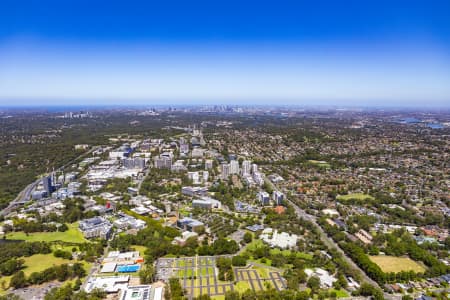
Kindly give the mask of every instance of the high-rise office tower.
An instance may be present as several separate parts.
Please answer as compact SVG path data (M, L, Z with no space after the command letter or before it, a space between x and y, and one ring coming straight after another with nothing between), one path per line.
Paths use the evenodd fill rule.
M43 186L46 192L47 192L47 196L50 196L51 194L54 190L54 188L52 184L52 176L47 176L42 179Z

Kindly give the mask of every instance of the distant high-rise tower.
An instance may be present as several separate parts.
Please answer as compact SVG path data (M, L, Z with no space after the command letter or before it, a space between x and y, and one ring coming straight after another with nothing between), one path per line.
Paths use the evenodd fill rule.
M247 160L244 160L242 164L242 175L250 175L251 171L251 161Z
M226 178L227 180L230 174L230 165L227 163L222 163L221 166L221 178L225 180Z
M49 197L54 190L52 183L52 176L47 176L42 179L42 180L44 188L47 193L47 197L48 195Z
M239 174L239 162L236 160L232 160L230 163L230 174Z
M284 194L282 192L278 191L274 190L276 191L273 191L272 198L274 202L278 205L281 205L284 200Z

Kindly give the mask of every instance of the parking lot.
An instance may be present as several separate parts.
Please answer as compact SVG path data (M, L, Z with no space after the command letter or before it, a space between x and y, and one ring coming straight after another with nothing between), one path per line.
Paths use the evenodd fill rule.
M18 296L23 299L35 300L39 300L44 299L45 295L53 288L61 286L62 283L58 282L51 282L49 283L45 283L41 285L30 287L16 289L11 292L12 293Z

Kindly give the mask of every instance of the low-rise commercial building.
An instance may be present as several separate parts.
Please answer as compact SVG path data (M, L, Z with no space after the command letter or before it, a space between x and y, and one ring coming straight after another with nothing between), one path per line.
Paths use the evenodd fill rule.
M82 220L80 221L79 226L80 231L82 232L85 238L96 238L109 239L112 232L112 224L107 220L101 217L93 217L93 218Z
M204 223L194 219L185 217L186 218L181 219L177 221L177 227L183 230L194 232L199 232L204 229Z
M214 199L207 197L203 197L205 198L193 200L192 205L193 208L210 209L208 210L215 209L220 209L221 207L221 202L215 199Z

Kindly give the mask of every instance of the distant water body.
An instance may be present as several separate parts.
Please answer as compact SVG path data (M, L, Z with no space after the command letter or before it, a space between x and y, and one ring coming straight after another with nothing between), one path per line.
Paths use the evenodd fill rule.
M402 124L418 124L423 122L422 120L415 118L403 118L405 119L400 119L398 122ZM432 129L442 129L444 128L443 124L439 123L426 123L426 126Z
M402 119L401 118L400 123L407 124L414 124L419 123L422 121L416 118L404 118L406 119Z
M427 126L432 129L442 129L445 127L442 124L438 123L428 123Z

